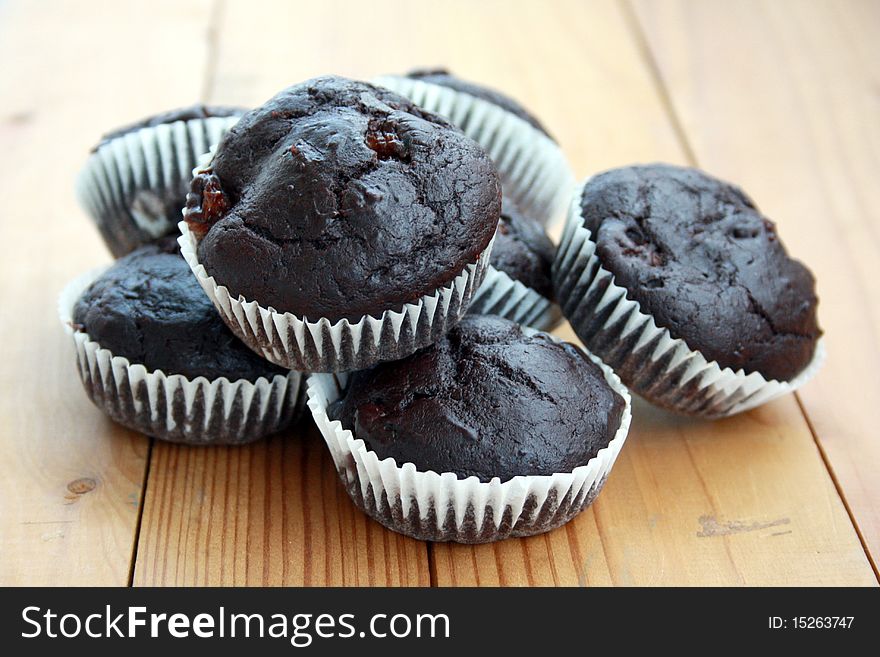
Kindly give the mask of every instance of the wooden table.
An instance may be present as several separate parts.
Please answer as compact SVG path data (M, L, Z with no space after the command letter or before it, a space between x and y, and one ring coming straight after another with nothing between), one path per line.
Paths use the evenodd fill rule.
M511 1L428 3L282 2L177 0L143 3L32 3L11 0L0 4L0 174L3 316L0 331L4 360L0 382L0 580L3 584L250 585L876 585L880 538L880 216L880 68L880 3L800 0L735 2L685 0ZM75 375L72 349L56 320L55 297L67 278L110 258L73 196L73 178L102 131L151 113L199 100L255 106L288 84L328 71L360 78L437 64L505 90L534 110L559 139L579 177L616 165L657 160L694 164L743 185L778 224L787 246L817 274L829 359L822 373L799 393L737 417L713 423L677 418L639 403L628 442L600 499L572 523L547 535L475 547L422 543L387 531L357 511L338 482L320 438L308 422L272 440L244 448L192 449L155 442L113 424L88 402Z

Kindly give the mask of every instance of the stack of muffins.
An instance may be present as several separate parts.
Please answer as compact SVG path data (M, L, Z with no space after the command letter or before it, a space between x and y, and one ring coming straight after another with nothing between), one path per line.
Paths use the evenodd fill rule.
M60 313L76 347L79 372L90 399L116 421L156 438L197 445L243 444L287 428L306 404L353 502L387 527L418 538L476 543L541 533L569 521L596 498L625 440L632 415L628 389L669 410L710 418L738 413L798 387L814 373L823 359L812 275L787 254L772 225L740 190L695 170L665 165L634 166L599 174L578 187L559 146L536 119L510 98L442 71L421 71L367 83L331 76L291 86L256 109L197 107L164 114L108 134L92 152L77 189L117 262L73 280L60 296ZM547 334L565 316L591 353ZM543 226L568 212L559 247L548 238Z

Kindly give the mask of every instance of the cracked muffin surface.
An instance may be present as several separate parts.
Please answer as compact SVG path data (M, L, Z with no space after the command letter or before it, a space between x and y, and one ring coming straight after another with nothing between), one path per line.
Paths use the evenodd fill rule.
M346 393L327 410L331 419L338 420L382 459L393 457L399 466L410 461L421 471L453 472L460 478L475 476L485 483L498 476L503 482L519 475L545 475L569 471L586 463L613 439L620 425L625 402L605 380L602 370L573 344L554 342L546 333L525 334L519 324L494 316L467 316L439 342L403 360L390 362L352 374Z
M233 293L274 309L310 319L349 320L397 309L450 283L469 263L474 263L493 237L500 212L500 182L493 164L480 146L441 118L423 111L398 94L364 83L330 75L290 87L246 115L221 141L209 169L193 179L184 218L199 238L198 256L208 273Z
M73 314L74 328L84 332L101 347L127 359L133 364L142 364L150 371L161 370L168 374L180 374L192 379L201 375L211 380L221 377L234 381L240 379L254 381L261 376L271 378L276 374L286 375L288 371L266 361L239 341L225 325L177 249L176 238L169 237L141 247L118 260L85 291L75 305Z
M791 380L810 362L821 331L817 324L815 284L812 274L803 264L788 255L777 234L775 225L761 214L751 199L736 187L695 169L659 164L614 169L593 177L584 188L581 203L584 226L590 230L602 265L614 275L617 284L627 289L627 297L640 303L642 312L652 315L658 325L720 365L778 380Z

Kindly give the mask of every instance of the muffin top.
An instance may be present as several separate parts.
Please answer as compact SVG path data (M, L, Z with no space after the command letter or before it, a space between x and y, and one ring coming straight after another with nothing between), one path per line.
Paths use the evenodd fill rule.
M554 299L551 277L551 269L555 254L555 247L539 223L521 213L513 202L505 198L489 263L497 269L549 299Z
M212 106L201 104L196 104L188 107L172 110L148 117L105 134L98 145L93 148L93 152L103 145L125 135L147 127L154 127L179 121L187 121L197 119L205 119L215 117L228 117L239 116L247 112L245 108L229 106Z
M458 78L445 69L440 68L410 71L407 77L438 85L474 96L504 109L522 119L551 139L555 140L547 131L537 118L529 112L517 101L491 88Z
M150 371L161 370L167 374L180 374L192 379L200 375L212 380L224 376L230 380L246 379L252 382L262 376L269 378L276 374L287 374L285 370L264 360L238 340L225 325L209 299L176 249L176 240L170 237L141 247L118 260L85 291L75 305L73 320L76 329L83 331L103 348L134 363L141 363Z
M655 164L614 169L596 176L585 186L581 201L585 227L591 231L599 258L615 279L658 325L723 367L761 373L766 379L791 380L810 362L820 332L816 315L817 300L813 276L805 266L788 256L774 226L740 189L695 169Z
M321 77L288 88L242 118L220 143L209 170L193 179L185 216L192 231L201 238L197 254L207 271L234 294L309 319L354 320L396 309L449 283L486 248L494 233L500 212L500 184L496 170L481 147L443 119L420 109L395 93L368 84L338 77Z
M475 476L485 483L498 476L503 482L517 475L545 475L569 471L586 463L613 439L621 421L625 401L608 385L600 368L574 345L554 342L546 333L526 335L518 324L495 316L467 316L439 342L403 360L386 363L352 374L346 394L327 409L330 417L339 421L381 458L393 457L399 465L411 461L420 471L453 472L460 478Z

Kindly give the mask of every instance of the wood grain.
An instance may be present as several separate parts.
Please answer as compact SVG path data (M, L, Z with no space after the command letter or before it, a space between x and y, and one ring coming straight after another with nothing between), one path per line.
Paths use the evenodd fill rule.
M68 278L109 260L109 255L74 198L73 177L104 130L142 115L186 101L190 97L186 80L169 79L168 73L182 57L200 69L204 64L204 41L184 39L186 34L199 34L208 4L171 1L142 6L125 3L58 3L49 8L32 3L3 3L0 7L0 89L4 104L0 113L0 192L5 200L0 225L0 244L4 245L0 276L5 283L4 318L0 328L5 360L0 382L0 585L128 584L148 443L147 439L110 423L87 399L77 378L72 347L57 321L56 297ZM173 51L152 48L157 40L180 43ZM148 32L138 29L147 22L156 28Z
M0 193L12 201L0 219L0 243L16 245L0 263L13 305L29 305L0 325L10 360L0 376L0 583L127 584L132 568L134 584L411 585L877 584L873 571L810 430L810 422L870 546L875 542L878 452L870 440L877 424L876 331L877 220L870 206L878 148L876 123L865 125L876 104L876 4L760 3L729 11L727 3L644 2L502 1L430 3L262 2L63 3L38 16L33 3L0 4L0 92L6 102L0 114ZM201 449L155 444L113 425L88 403L73 372L72 353L54 319L54 298L66 278L109 257L73 200L71 179L101 131L156 111L202 99L255 106L288 84L329 71L363 78L437 64L504 89L533 109L559 139L579 177L613 166L655 160L699 164L744 184L779 224L792 251L803 256L818 275L831 357L825 372L802 393L809 422L792 396L742 416L712 423L676 418L640 403L628 443L597 503L571 524L543 536L476 547L424 544L387 531L357 511L341 487L319 436L308 420L269 441L238 449Z
M825 330L829 357L822 373L799 393L807 415L876 566L880 552L880 404L880 327L880 190L875 179L880 163L880 38L880 4L868 1L750 1L737 3L681 1L647 2L635 2L639 23L698 163L716 174L742 184L778 226L790 251L807 263L816 274L820 301L820 320Z
M165 445L154 447L134 580L135 585L235 585L290 586L342 585L394 586L429 585L427 552L425 544L388 531L359 512L348 499L316 428L310 421L268 441L241 448L204 449Z

